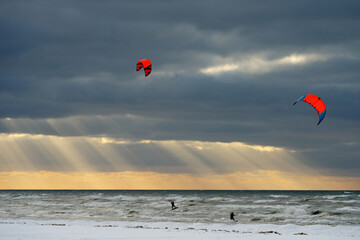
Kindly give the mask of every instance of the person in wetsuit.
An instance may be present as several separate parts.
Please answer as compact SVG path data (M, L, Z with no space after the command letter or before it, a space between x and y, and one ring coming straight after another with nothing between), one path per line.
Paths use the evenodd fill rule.
M175 206L174 201L171 201L172 209L173 210L179 208Z
M232 220L236 222L238 221L234 219L235 214L232 212L230 214L230 220Z

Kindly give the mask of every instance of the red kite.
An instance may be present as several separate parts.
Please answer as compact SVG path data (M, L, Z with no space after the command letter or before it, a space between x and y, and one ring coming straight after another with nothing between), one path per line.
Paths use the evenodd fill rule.
M140 60L137 64L136 70L138 71L143 68L144 68L145 73L145 77L146 77L151 73L152 67L151 61L148 59L142 59L144 60Z

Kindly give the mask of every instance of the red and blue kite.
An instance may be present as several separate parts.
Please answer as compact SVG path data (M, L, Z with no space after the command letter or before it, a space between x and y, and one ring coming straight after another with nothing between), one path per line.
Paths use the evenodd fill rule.
M294 105L298 102L306 102L310 104L311 106L315 108L319 115L319 121L317 125L319 125L322 121L324 118L326 114L326 107L324 103L318 96L312 94L308 94L299 98L293 105Z

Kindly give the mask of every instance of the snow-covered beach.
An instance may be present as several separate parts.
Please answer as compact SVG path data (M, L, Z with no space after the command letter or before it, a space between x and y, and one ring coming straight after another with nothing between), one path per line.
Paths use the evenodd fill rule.
M216 224L194 223L162 222L155 223L143 222L126 222L120 221L116 222L76 221L50 221L18 220L14 221L0 220L0 240L12 240L16 239L29 240L67 239L71 240L90 239L197 239L201 240L220 239L247 239L258 240L269 239L290 240L295 239L318 240L330 240L334 239L343 240L351 240L360 239L360 226L337 226L315 225L302 226L291 224L282 225L264 224Z

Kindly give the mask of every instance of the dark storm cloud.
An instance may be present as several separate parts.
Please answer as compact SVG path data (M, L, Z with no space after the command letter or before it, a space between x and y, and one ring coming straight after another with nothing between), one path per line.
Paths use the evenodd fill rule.
M347 44L358 43L359 32L353 30L358 27L358 15L359 5L354 2L333 4L325 2L321 4L313 4L305 1L300 3L284 4L280 2L256 4L249 1L238 3L231 1L219 5L215 2L206 3L174 2L168 3L160 1L142 2L108 2L100 5L96 2L35 1L30 3L26 1L2 2L2 34L7 37L1 42L4 49L12 49L20 55L4 55L1 59L8 74L16 74L20 68L24 76L35 77L39 80L47 81L51 78L56 78L89 75L99 72L110 72L118 75L118 81L127 80L131 77L127 74L137 60L145 55L151 57L156 67L171 65L184 66L190 60L190 65L195 64L201 67L208 54L229 55L235 52L241 53L272 50L275 55L283 52L312 50L316 47L340 46L350 53L355 48L347 49ZM203 53L205 57L195 57ZM199 61L194 63L192 57Z
M285 147L302 152L307 156L308 164L318 167L345 168L358 168L359 153L356 149L359 143L360 99L360 61L360 3L356 1L299 1L295 2L279 1L228 1L222 2L210 1L82 1L1 1L0 10L0 118L13 118L13 125L6 124L7 119L0 122L0 130L7 133L18 132L68 136L85 135L108 135L116 138L165 140L238 141L256 144ZM200 69L231 63L235 60L259 55L271 62L293 54L316 54L325 58L305 64L284 65L261 73L241 72L225 72L217 76L201 74ZM316 127L316 113L306 105L291 106L297 98L306 93L318 94L324 100L328 108L328 114L321 125ZM136 61L146 57L153 61L153 73L145 79L142 72L135 72ZM44 118L75 117L85 115L77 123L86 131L80 131L65 120L59 120L56 130ZM137 119L127 118L127 114L141 117ZM100 119L91 116L117 116Z

